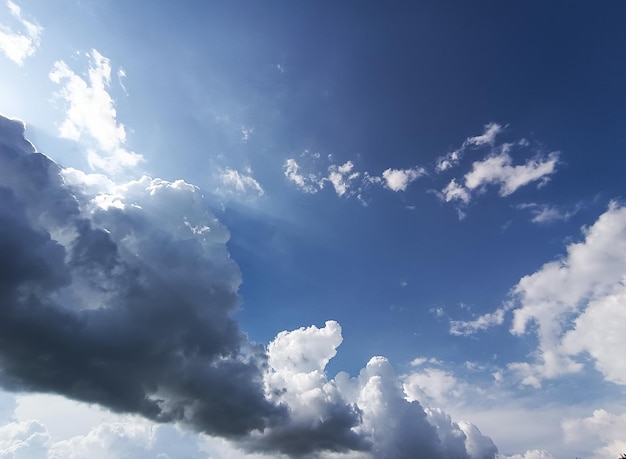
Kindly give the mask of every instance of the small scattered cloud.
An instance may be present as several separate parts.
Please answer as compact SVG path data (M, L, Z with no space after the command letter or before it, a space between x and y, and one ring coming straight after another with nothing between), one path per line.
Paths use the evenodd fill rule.
M338 197L356 197L363 205L367 205L366 191L373 185L381 185L394 192L405 191L410 183L426 173L425 169L418 167L406 169L386 169L381 176L373 175L366 171L362 172L355 170L355 165L353 161L349 160L342 164L333 163L334 158L331 153L324 158L331 164L321 167L322 172L301 173L301 165L293 158L287 159L283 165L284 174L287 179L296 185L299 190L306 193L313 194L323 189L326 184L330 183ZM319 171L320 167L317 163L321 160L322 156L318 153L312 153L305 151L300 156L303 161L310 161L314 164L309 168Z
M405 191L410 183L411 183L421 176L426 175L426 169L419 167L404 169L387 169L383 172L382 177L384 180L385 187L396 192L401 191Z
M40 44L41 36L43 28L35 22L32 22L23 18L21 8L15 3L10 0L6 0L6 4L11 16L15 19L21 30L18 32L4 24L0 24L0 50L11 60L18 65L22 66L27 58L35 54Z
M252 175L252 170L248 168L244 172L240 172L234 169L227 168L219 173L219 178L221 185L217 190L218 194L234 194L242 196L255 197L263 196L265 192L260 184Z
M465 152L468 147L480 147L485 145L489 145L493 146L497 135L502 132L504 128L499 123L491 122L484 126L484 130L482 134L477 136L469 137L464 141L461 147L437 159L435 168L436 172L442 172L457 166L460 162Z
M465 175L465 185L468 190L476 190L488 184L500 186L499 192L500 196L508 196L523 186L536 181L540 181L540 186L548 181L550 176L555 172L559 156L557 152L550 153L547 157L538 157L531 159L520 165L513 165L513 160L505 146L500 154L490 156L483 160L474 163L471 171Z
M568 209L552 205L532 203L524 203L516 206L518 209L530 211L532 218L532 222L540 224L546 224L561 221L566 221L578 213L582 207L582 205L578 204L572 208Z
M114 174L136 166L144 160L143 155L127 150L127 135L125 126L117 121L117 113L113 99L108 91L111 80L111 61L94 49L86 56L91 60L86 80L77 74L63 61L57 61L49 75L50 80L62 86L58 94L67 104L65 118L59 129L60 135L65 138L85 142L88 147L88 161L91 168Z
M506 312L511 309L512 305L508 303L504 307L500 308L493 312L484 314L472 320L467 321L455 320L450 320L450 334L457 336L470 336L477 333L477 332L484 331L492 327L502 325L504 318Z

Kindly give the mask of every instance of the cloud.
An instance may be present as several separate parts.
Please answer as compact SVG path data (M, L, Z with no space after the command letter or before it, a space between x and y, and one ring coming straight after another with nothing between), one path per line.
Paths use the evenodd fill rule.
M528 333L530 323L535 325L532 329L537 335L539 342L535 361L510 364L510 368L519 373L524 383L538 386L543 378L553 378L563 374L580 371L583 365L571 358L585 352L591 356L597 368L607 380L619 384L626 384L626 367L618 356L615 350L626 345L619 325L623 312L621 306L626 298L626 208L614 202L589 228L584 229L584 240L567 246L567 255L561 259L544 264L537 272L523 277L512 291L517 302L511 331L517 335Z
M501 153L474 163L471 171L465 175L465 185L467 189L472 190L482 187L488 184L500 185L499 196L507 196L511 194L521 187L535 181L540 180L540 183L545 183L555 171L558 160L558 153L554 152L544 158L538 157L527 161L525 164L513 166L511 161L513 161L506 148L503 148Z
M566 442L583 445L596 444L598 439L602 442L602 446L598 447L595 451L591 459L618 458L626 449L626 441L623 436L626 429L626 412L619 414L614 414L602 409L595 410L591 416L584 418L567 418L562 423L562 427Z
M503 131L503 127L497 123L491 122L484 126L483 134L477 136L469 137L464 141L461 147L440 157L437 159L435 168L436 172L442 172L458 165L463 157L465 152L468 147L480 147L486 145L494 146L496 136Z
M460 201L465 204L468 204L470 201L470 194L468 190L461 185L458 184L455 179L452 179L446 187L442 190L443 196L446 202L456 201L454 200Z
M23 140L23 124L1 118L0 153L0 245L3 255L0 265L0 357L3 369L0 384L10 390L47 392L102 405L119 412L135 413L156 421L177 421L206 432L227 437L245 436L250 430L263 429L269 420L284 416L284 410L266 401L262 387L262 371L267 359L262 348L248 342L229 314L237 307L241 275L225 248L229 232L211 215L197 188L182 181L171 182L146 177L105 190L118 205L104 206L97 196L85 194L98 180L83 186L79 183L67 184L58 166ZM210 227L210 231L192 231L193 227Z
M313 194L317 192L319 186L318 179L313 176L305 176L299 173L300 167L296 161L297 160L291 158L286 160L283 169L285 177L291 182L294 183L302 192Z
M556 206L552 206L545 204L529 203L525 203L517 206L518 209L529 210L533 216L532 222L541 224L545 224L560 221L567 221L577 213L581 208L580 204L576 205L573 209L569 210L563 209Z
M72 169L63 170L24 139L24 124L0 117L0 249L4 255L0 264L0 386L11 391L51 393L162 423L172 423L224 439L247 451L301 457L409 457L418 449L427 457L495 458L494 443L469 424L453 422L443 411L407 399L401 380L386 359L374 356L355 379L342 373L332 380L325 370L343 339L337 322L279 333L267 348L249 341L230 315L237 309L241 274L225 248L230 234L210 212L198 188L181 180L173 182L147 176L118 184L109 178ZM171 448L160 436L170 431L141 424L105 423L86 434L59 442L52 440L42 422L13 423L0 432L3 449L27 448L29 456L67 457L82 451L113 458L121 449L141 458L164 454L194 457L195 445L176 440ZM350 164L336 169L344 176L352 173ZM424 391L430 391L433 385L424 383Z
M283 171L288 180L293 183L303 192L313 194L323 189L327 182L331 184L338 197L356 197L363 205L367 205L366 192L372 185L382 185L393 191L405 191L409 184L427 173L425 169L418 167L400 170L396 169L386 169L381 176L371 175L368 171L363 172L355 171L355 164L351 161L347 161L342 165L331 163L324 172L304 174L300 173L301 166L295 159L290 158L283 164ZM314 162L320 159L319 153L309 154L307 150L301 156L312 159ZM328 155L328 161L332 161L332 155Z
M438 196L447 202L457 201L463 206L470 203L473 193L480 192L488 185L496 185L500 187L499 192L500 196L505 197L511 194L521 187L538 180L540 186L546 183L551 175L555 172L559 154L554 152L545 157L538 156L525 162L521 165L512 165L513 160L509 153L512 144L505 144L500 147L500 152L473 163L472 170L463 177L463 186L454 177Z
M219 179L223 186L223 187L218 188L217 192L223 194L235 194L247 196L262 196L265 192L260 184L252 175L251 168L242 173L233 169L227 168L219 173Z
M67 104L66 117L59 129L60 136L85 143L90 146L88 153L89 166L93 169L98 169L111 173L117 173L136 166L144 160L142 155L128 150L126 129L124 125L117 122L117 114L114 102L108 90L111 82L111 61L94 49L87 55L90 59L88 78L84 79L71 70L65 62L57 61L49 75L50 80L63 86L58 94Z
M457 336L469 336L481 331L483 331L495 326L501 325L504 321L505 313L513 306L509 303L493 312L484 314L473 320L468 321L454 320L450 320L450 334Z
M484 130L483 134L476 136L467 138L463 145L464 147L470 145L478 146L487 145L494 145L496 136L503 131L503 127L497 123L491 122L484 126Z
M393 191L405 191L409 184L414 181L419 177L426 174L425 169L418 167L400 170L396 169L387 169L383 172L382 177L384 179L384 183L386 187Z
M43 28L34 22L30 22L22 17L21 8L11 0L7 0L6 4L11 15L18 23L23 32L17 32L6 26L0 23L0 49L7 57L21 67L27 57L34 55L40 44L40 39Z

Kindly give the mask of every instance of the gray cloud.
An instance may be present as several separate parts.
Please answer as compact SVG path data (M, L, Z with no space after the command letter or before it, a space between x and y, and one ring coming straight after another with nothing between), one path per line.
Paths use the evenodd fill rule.
M215 228L215 239L193 234L180 220L178 227L187 229L187 235L166 229L150 205L187 200L188 208L176 207L180 213L201 205L195 188L178 183L138 181L128 191L132 206L87 209L88 197L65 184L58 166L23 139L23 124L0 117L0 246L3 256L0 263L0 383L4 388L58 393L74 399L102 404L115 411L137 413L157 421L181 421L205 432L231 437L241 436L285 415L284 410L266 401L260 383L266 358L263 349L248 342L229 314L237 305L240 274L224 248L224 229Z
M452 422L443 415L406 400L400 380L385 359L375 356L356 379L343 374L330 380L324 370L342 340L340 325L330 320L321 330L315 327L280 333L268 347L249 342L230 314L237 308L241 273L226 249L229 232L210 212L198 188L181 180L173 182L146 177L119 185L104 177L61 168L24 139L23 123L0 117L0 266L0 386L8 390L56 393L71 399L100 404L116 412L137 414L157 422L175 422L206 434L228 438L247 450L298 457L412 457L418 449L425 458L457 457L462 458L494 457L495 448L489 438Z

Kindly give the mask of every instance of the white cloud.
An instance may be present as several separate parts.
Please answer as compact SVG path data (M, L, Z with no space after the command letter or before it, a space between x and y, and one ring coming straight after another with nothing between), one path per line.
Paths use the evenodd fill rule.
M512 292L520 305L515 311L511 332L520 335L527 332L529 323L534 323L539 342L536 361L515 363L509 367L519 373L524 383L538 386L542 378L551 378L564 374L579 371L583 366L571 358L582 352L588 352L606 379L619 384L626 384L626 367L616 350L625 343L619 324L624 313L622 307L626 298L624 281L626 277L626 208L613 202L591 227L584 230L585 240L567 246L567 256L562 259L544 264L538 271L521 279Z
M227 168L219 173L219 178L224 188L218 188L218 193L231 193L250 196L250 195L261 196L265 194L264 190L256 179L252 176L252 172L249 168L243 173L233 169Z
M289 332L281 332L268 347L270 369L266 378L266 391L269 397L287 404L292 414L293 432L298 434L297 442L305 442L306 434L300 427L308 426L309 431L323 428L324 424L335 424L335 435L340 436L342 427L350 429L342 434L349 441L351 432L370 445L371 451L353 452L345 457L369 458L386 457L411 457L417 450L429 457L494 458L496 450L491 440L469 423L454 423L446 413L436 408L424 408L414 399L408 398L401 385L404 380L406 389L426 392L439 401L439 395L453 390L455 379L450 373L431 371L422 379L416 376L404 379L396 374L387 359L374 356L355 378L340 372L335 379L329 379L325 372L326 365L336 354L336 349L342 343L341 328L335 321L328 321L323 328L309 327ZM270 438L282 433L270 431L265 433ZM436 386L443 382L447 383L444 389ZM347 416L349 424L339 422ZM344 457L324 454L319 457ZM258 442L265 441L259 434Z
M577 213L581 208L580 204L576 205L573 209L569 210L545 204L529 203L517 205L517 208L524 210L529 210L533 216L532 222L541 224L550 223L557 221L567 221Z
M471 171L465 175L465 186L470 190L474 190L488 184L500 185L499 195L503 196L507 196L511 194L521 187L535 181L540 180L543 184L548 180L550 175L554 173L558 159L558 153L554 152L549 154L547 158L535 158L527 161L525 164L513 166L512 159L507 150L507 148L503 148L501 153L474 163Z
M471 146L480 147L486 145L494 145L496 136L503 131L503 127L497 123L491 122L484 126L483 134L477 136L469 137L465 140L460 148L438 158L436 164L435 168L437 172L442 172L458 165L462 158L466 149Z
M315 194L318 190L318 184L317 179L306 176L299 173L300 167L296 160L292 158L286 160L285 164L283 166L284 175L302 191L306 193Z
M489 145L494 145L496 136L503 131L503 127L497 123L491 122L484 126L484 130L483 134L476 136L467 138L462 146L472 145L476 146Z
M455 378L453 374L447 371L435 368L426 368L419 371L413 372L407 375L403 379L403 389L409 401L417 400L424 404L442 404L451 396L458 396L461 386L460 382Z
M461 185L458 184L455 179L452 179L446 187L442 190L443 196L446 202L456 201L454 200L460 201L465 204L469 203L470 199L470 194L468 190Z
M602 445L595 449L593 456L589 459L619 458L621 454L626 453L626 438L623 436L626 431L626 412L619 414L612 414L603 409L599 409L594 411L591 416L584 418L570 418L563 420L562 427L565 439L569 443L585 445L586 446L596 444L599 439Z
M117 114L114 102L108 90L111 79L111 65L109 60L94 49L89 55L91 62L86 80L82 78L69 68L65 62L57 61L49 75L52 82L62 85L59 95L68 103L66 117L59 129L60 135L65 138L86 142L91 148L88 153L89 166L111 173L116 173L128 168L137 166L144 159L140 154L127 150L127 136L125 126L117 121Z
M469 336L492 327L503 324L505 313L510 309L511 305L510 304L493 312L484 314L473 320L468 321L454 320L450 320L450 334L457 336Z
M417 178L426 174L425 169L418 167L399 170L390 168L385 170L382 175L386 187L393 191L405 191L409 184L417 179Z
M11 0L7 0L6 4L13 18L17 20L23 32L16 32L7 26L0 24L0 50L11 60L20 66L24 64L25 59L33 55L39 46L41 34L43 28L36 23L28 21L22 17L21 8Z

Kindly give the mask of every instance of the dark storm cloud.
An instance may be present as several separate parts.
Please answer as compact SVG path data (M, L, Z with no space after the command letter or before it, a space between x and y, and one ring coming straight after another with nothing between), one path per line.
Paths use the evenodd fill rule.
M120 185L106 178L60 167L25 140L23 123L0 117L0 386L8 390L56 393L72 399L100 404L114 411L139 414L156 422L179 422L198 431L231 439L244 449L294 457L320 457L327 453L359 452L358 457L413 457L413 451L422 450L422 457L441 458L456 450L458 458L494 457L466 454L466 435L451 424L435 429L420 404L406 402L398 379L384 359L374 358L355 380L328 380L324 369L342 340L340 326L330 320L322 330L315 327L280 333L268 348L249 342L230 315L237 308L241 273L226 249L228 230L210 213L197 187L181 181L172 182L146 177ZM453 443L442 440L441 431L452 432Z
M183 421L202 431L229 437L241 436L255 429L263 429L268 421L285 415L284 410L269 403L263 395L262 373L266 358L263 350L249 343L228 314L236 307L239 274L235 264L223 256L215 262L193 237L177 237L157 226L140 208L96 210L92 220L79 207L78 190L65 186L58 166L23 139L23 124L0 117L0 335L0 384L9 389L54 392L76 399L102 404L116 411L137 413L158 421ZM132 251L116 242L123 239L133 239Z

